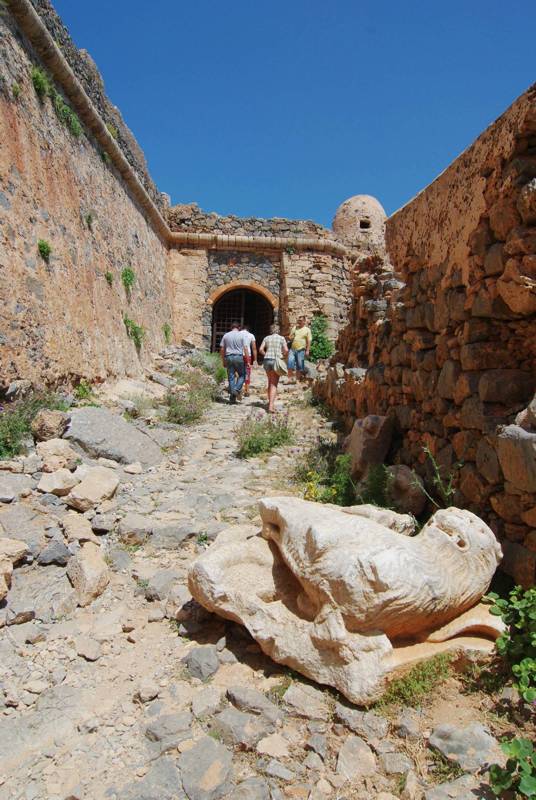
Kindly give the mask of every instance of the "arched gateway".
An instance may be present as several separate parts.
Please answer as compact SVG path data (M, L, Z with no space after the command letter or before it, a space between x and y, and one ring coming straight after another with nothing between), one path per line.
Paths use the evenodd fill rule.
M212 298L213 309L212 316L211 350L218 350L221 339L225 332L229 330L233 321L238 320L242 325L246 324L255 336L258 346L269 332L269 328L274 319L274 312L277 306L277 301L268 291L258 288L253 288L243 285L236 287L231 285L218 290Z

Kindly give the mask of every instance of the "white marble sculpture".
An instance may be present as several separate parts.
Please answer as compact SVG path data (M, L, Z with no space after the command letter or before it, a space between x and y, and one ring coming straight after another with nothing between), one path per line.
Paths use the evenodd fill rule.
M436 512L417 536L411 536L411 517L369 506L343 508L313 503L290 497L274 497L259 502L263 527L260 535L253 526L238 526L223 532L205 554L193 564L189 577L190 592L206 609L245 625L267 655L318 682L334 686L353 702L368 703L380 694L387 680L417 661L447 649L463 648L489 650L502 627L498 619L488 614L488 606L478 605L501 559L501 548L489 527L471 512L452 508Z

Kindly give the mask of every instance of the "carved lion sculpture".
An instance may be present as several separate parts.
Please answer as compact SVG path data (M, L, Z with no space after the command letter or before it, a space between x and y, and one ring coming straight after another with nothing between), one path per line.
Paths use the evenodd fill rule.
M266 654L319 682L337 687L351 702L369 702L381 692L386 679L415 661L451 648L490 649L502 626L479 602L501 560L501 548L489 527L471 512L454 508L438 511L416 536L411 536L411 518L365 505L340 509L284 496L260 500L260 511L263 524L261 536L249 525L226 530L191 569L188 581L193 596L208 609L245 625Z

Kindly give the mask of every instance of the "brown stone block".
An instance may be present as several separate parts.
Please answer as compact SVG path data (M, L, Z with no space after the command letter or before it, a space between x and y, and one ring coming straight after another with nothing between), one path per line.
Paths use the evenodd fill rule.
M523 541L523 546L531 552L536 553L536 530L531 530L527 535Z
M504 267L504 253L503 255L504 245L501 243L496 243L491 246L486 254L484 261L484 270L487 275L493 275L502 274Z
M481 372L473 372L469 371L460 374L456 384L453 396L454 401L457 405L461 405L467 398L477 394Z
M497 455L495 450L490 442L485 438L481 438L478 442L476 450L476 465L478 470L490 484L497 484L502 478L502 474Z
M534 585L536 577L536 552L532 552L521 545L510 541L506 541L502 543L504 556L501 567L505 572L513 577L516 582L525 588L529 588Z
M461 369L459 362L449 359L444 364L439 375L437 386L437 392L440 397L446 399L454 399L454 396L456 384L460 375Z
M509 495L505 493L499 493L491 496L490 501L492 508L501 518L510 523L521 524L522 505L519 497L514 495Z
M467 320L464 324L462 334L462 343L465 344L483 341L489 341L492 337L493 327L489 320L477 317Z
M481 438L476 431L466 430L464 431L460 431L453 435L452 440L454 451L458 460L469 461L475 460L476 457L477 445Z
M485 402L499 402L508 406L529 400L534 391L535 385L534 377L529 373L513 369L495 369L483 373L478 384L478 390L480 399Z
M487 483L483 480L474 464L468 463L463 466L460 471L460 478L459 487L464 496L471 502L479 505L487 499L491 490Z
M516 206L515 197L505 197L500 199L490 208L489 212L490 226L496 238L501 241L505 241L509 232L520 224L521 218Z
M493 369L499 367L505 367L510 366L512 358L507 348L499 345L495 342L477 342L463 345L461 349L461 363L464 371Z
M504 251L505 255L512 256L536 253L536 229L519 227L510 231L504 247Z

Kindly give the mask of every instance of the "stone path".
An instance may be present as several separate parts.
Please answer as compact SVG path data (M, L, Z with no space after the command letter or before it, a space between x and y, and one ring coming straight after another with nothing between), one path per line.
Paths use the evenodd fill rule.
M297 492L290 479L297 457L321 434L329 437L331 427L304 399L303 388L282 389L281 396L297 432L294 444L266 456L245 461L236 457L235 426L260 406L265 374L255 372L252 397L238 405L214 402L200 423L181 430L179 441L163 427L158 430L168 446L160 465L140 469L106 460L120 482L114 497L75 517L84 521L96 543L105 554L109 583L86 607L78 607L66 573L79 541L66 548L63 539L74 519L63 498L36 492L37 475L26 486L26 496L0 511L0 525L24 532L44 566L34 563L15 569L0 637L0 798L14 800L214 800L232 798L247 800L393 798L405 781L407 799L444 797L422 788L408 742L424 735L418 715L410 711L401 737L384 718L336 703L331 693L309 684L268 660L240 626L211 616L191 601L186 582L188 566L228 524L258 524L256 500L263 495ZM496 741L483 730L478 732L482 748L477 757L483 764L496 750ZM466 776L452 797L466 797L479 780ZM63 565L55 555L50 564L41 552L71 548ZM82 459L90 467L104 462L94 455Z

